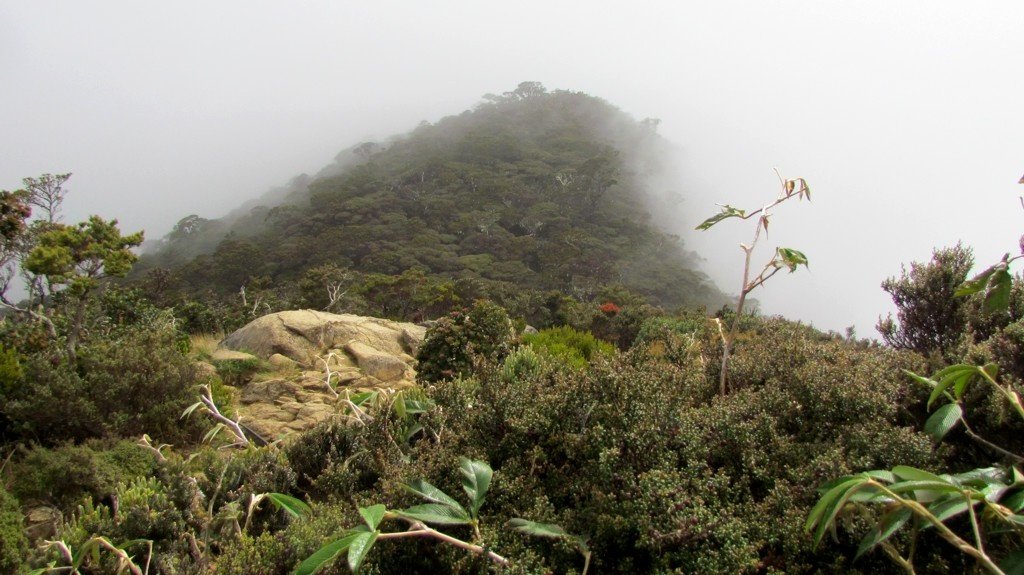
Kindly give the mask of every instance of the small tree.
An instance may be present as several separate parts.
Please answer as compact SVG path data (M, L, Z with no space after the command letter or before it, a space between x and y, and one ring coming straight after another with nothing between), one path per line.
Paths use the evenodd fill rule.
M115 220L107 221L98 216L91 216L88 221L72 226L56 224L39 236L36 246L30 251L24 265L27 271L45 277L51 285L66 285L66 292L74 301L65 345L68 361L73 365L76 360L76 351L85 317L86 306L90 297L106 277L125 277L138 257L130 250L143 242L143 232L122 236Z
M959 244L953 247L934 251L930 263L912 262L909 271L904 268L899 278L891 277L882 282L882 288L891 295L897 309L897 320L890 314L884 319L880 318L876 327L886 343L896 348L913 350L926 355L937 352L947 357L958 344L963 336L968 323L967 300L953 296L957 288L963 284L973 264L972 250Z
M763 233L767 235L772 209L793 197L810 200L810 190L804 178L784 179L776 170L782 189L779 195L773 202L749 213L728 205L722 205L719 213L705 220L696 229L704 232L725 219L734 218L745 220L758 216L752 241L748 244L739 244L745 255L742 283L735 315L728 329L724 329L719 325L723 348L720 376L720 394L724 396L728 392L727 381L728 365L733 344L736 338L747 295L784 268L793 273L799 265L808 266L808 260L802 252L789 248L777 247L772 258L762 268L759 274L751 279L751 263L754 250Z

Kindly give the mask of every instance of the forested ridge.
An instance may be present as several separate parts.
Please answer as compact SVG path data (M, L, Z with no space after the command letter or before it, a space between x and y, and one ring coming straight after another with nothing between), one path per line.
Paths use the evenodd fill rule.
M348 276L352 296L369 274L394 277L417 270L423 272L422 285L447 284L463 303L483 295L525 312L552 291L590 302L609 286L625 288L649 303L672 309L682 305L718 307L727 301L684 251L681 241L652 225L648 204L656 194L648 180L663 159L666 143L656 134L656 120L636 121L604 101L586 94L564 91L549 92L536 83L524 83L514 91L490 97L473 110L416 128L409 134L381 143L365 142L341 153L337 162L316 178L297 178L280 205L256 206L226 221L186 217L136 269L136 276L158 267L170 270L168 290L188 295L207 292L234 297L240 289L273 291L280 298L295 298L295 287L310 270L332 266ZM442 312L445 304L380 307L370 303L367 311L392 317L425 317Z

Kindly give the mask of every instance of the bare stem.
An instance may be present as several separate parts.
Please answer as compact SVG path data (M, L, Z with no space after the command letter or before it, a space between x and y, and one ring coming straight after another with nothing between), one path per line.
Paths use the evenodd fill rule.
M411 525L409 530L404 532L383 533L378 536L378 539L395 539L409 537L427 537L434 538L459 548L479 555L483 555L487 557L492 561L502 566L506 566L510 563L506 558L482 547L461 540L431 528L423 523L418 521L406 519Z
M1013 460L1019 464L1024 463L1024 458L997 445L989 441L977 433L970 427L965 418L961 417L961 422L963 423L965 432L971 439L1008 458Z
M988 571L996 575L1006 575L983 550L973 546L961 538L926 508L917 501L906 499L891 491L884 485L876 481L868 482L900 504L933 525L941 536L962 552L974 558Z
M210 388L206 385L202 386L203 393L200 399L210 416L220 423L224 424L232 433L235 437L237 446L248 446L250 443L237 421L235 421L223 415L216 406L212 398Z

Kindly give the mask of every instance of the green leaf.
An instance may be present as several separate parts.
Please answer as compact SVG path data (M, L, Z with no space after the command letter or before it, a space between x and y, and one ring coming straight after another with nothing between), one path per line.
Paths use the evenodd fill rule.
M938 397L944 393L952 386L954 389L954 394L957 400L961 397L968 384L974 379L979 376L979 368L965 364L958 364L948 367L936 374L933 378L937 382L930 396L926 407L930 409L932 404Z
M1008 517L1007 516L1006 520L1019 526L1024 527L1024 515L1012 515Z
M295 570L292 575L311 575L322 567L331 563L343 552L349 547L353 540L361 534L349 532L341 538L327 544L304 560Z
M990 278L996 270L995 265L986 269L970 280L965 281L954 293L954 297L961 297L980 292L986 288Z
M819 543L827 530L847 501L861 488L868 484L869 479L861 476L856 476L837 485L824 494L812 510L805 525L805 530L810 530L817 525L814 536L815 544Z
M915 480L896 483L889 486L888 489L894 493L899 494L904 494L911 493L914 499L921 502L926 502L933 501L940 498L943 494L950 493L958 494L962 493L961 489L957 486L945 481L920 481Z
M442 491L428 482L421 480L417 480L403 486L406 490L418 495L432 502L439 503L453 508L466 514L465 510L458 502Z
M923 470L908 466L897 466L892 469L893 474L902 480L909 481L929 481L949 484L948 481L939 476Z
M348 549L348 564L353 573L358 573L359 568L378 537L379 533L375 531L358 534L352 541Z
M912 518L913 514L909 509L900 507L886 513L880 520L878 524L874 526L862 540L855 555L855 560L881 543L887 540Z
M990 312L1005 310L1009 307L1009 302L1012 289L1012 276L1005 267L996 271L989 279L984 298L984 310Z
M804 265L805 267L809 267L808 260L805 254L797 250L788 248L781 248L777 248L777 254L782 263L789 269L791 273L795 271L799 265Z
M419 433L425 429L420 423L414 422L405 427L402 432L402 437L403 443L407 443L418 433Z
M896 476L891 471L883 470L869 470L861 474L886 483L893 483L897 481Z
M1007 555L999 564L1000 569L1007 575L1024 575L1024 549L1013 552Z
M479 510L484 502L487 492L488 492L493 472L489 465L482 461L470 460L467 458L460 458L461 465L460 469L462 476L462 485L464 490L470 498L471 504L471 511L473 518L477 517Z
M932 379L920 376L908 370L904 369L903 373L909 376L920 383L924 384L933 389L938 383Z
M306 516L312 511L308 504L301 500L292 496L280 493L271 492L264 494L277 508L283 510L294 518L298 518Z
M422 400L404 399L404 408L407 413L412 414L418 414L425 413L434 407L434 403L427 400Z
M508 525L520 532L530 535L542 537L555 538L564 538L570 536L562 527L556 524L550 524L535 522L520 518L514 518L508 522Z
M968 501L962 497L952 497L930 504L928 509L940 522L944 522L949 519L965 512L968 508ZM980 501L972 501L971 506L977 505Z
M939 408L926 422L924 426L924 432L932 436L937 441L941 441L945 435L960 423L963 412L961 405L958 403L950 403Z
M1024 490L1019 490L1008 497L1006 497L999 502L1016 513L1020 513L1024 508Z
M185 409L179 419L184 419L189 417L196 409L203 405L202 402L196 402Z
M381 521L386 513L386 507L382 504L378 504L372 506L360 508L358 511L371 531L376 530Z
M703 231L709 229L716 224L726 219L734 217L745 218L745 210L741 210L728 205L722 205L719 213L707 219L694 229Z
M379 392L375 391L371 391L352 394L349 399L355 406L362 407L364 404L371 403L377 399Z
M426 523L445 525L462 525L472 523L470 516L465 511L460 508L458 509L442 504L431 503L414 506L400 511L394 512L401 516Z

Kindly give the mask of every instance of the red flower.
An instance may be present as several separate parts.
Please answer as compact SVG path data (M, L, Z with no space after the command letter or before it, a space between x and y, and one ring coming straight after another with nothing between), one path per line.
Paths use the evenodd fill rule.
M621 308L612 302L605 302L599 306L599 310L604 313L609 314L614 314L620 312Z

